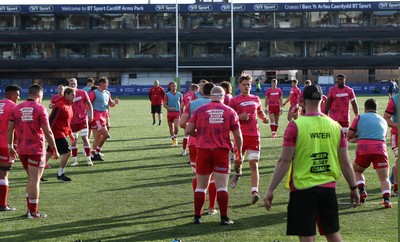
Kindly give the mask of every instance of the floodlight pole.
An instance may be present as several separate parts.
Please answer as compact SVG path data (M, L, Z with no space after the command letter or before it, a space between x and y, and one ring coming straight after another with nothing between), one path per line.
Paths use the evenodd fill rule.
M180 87L179 70L179 24L178 7L178 0L176 0L175 8L175 12L176 16L175 17L175 22L176 28L175 26L176 32L176 38L175 42L176 46L176 52L175 56L176 60L176 72L174 80L177 84L177 90L180 91Z
M235 96L236 94L236 83L234 69L234 23L233 4L233 0L231 0L231 74L230 81L232 88L232 95Z

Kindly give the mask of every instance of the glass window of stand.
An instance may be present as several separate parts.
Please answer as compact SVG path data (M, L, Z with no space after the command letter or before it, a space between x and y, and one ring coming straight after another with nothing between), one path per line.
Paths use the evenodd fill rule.
M369 44L368 42L358 41L342 41L338 43L338 54L339 56L348 57L367 56L369 55Z
M125 44L124 50L125 56L125 58L153 58L156 56L157 50L157 44L154 42L138 42L136 43L131 43Z
M310 28L337 28L338 26L338 13L336 12L331 12L323 11L321 12L309 12L305 13L306 19L306 26Z
M389 41L375 41L373 44L373 55L376 56L399 56L400 54L400 41L398 40L391 40Z
M303 42L283 41L272 41L271 40L269 50L270 48L270 56L273 57L301 57L302 55L302 50Z
M337 56L337 52L338 52L337 48L337 43L336 41L330 42L332 41L311 41L306 43L306 49L307 57L332 57Z
M125 29L153 29L155 25L155 14L147 13L140 13L132 14L128 13L130 14L124 14L124 17Z
M28 44L21 44L20 48L21 52L21 58L26 59L34 59L32 60L39 59L52 59L53 57L53 52L54 48L52 43L32 43Z
M267 42L253 41L243 41L235 44L235 56L238 57L268 57L269 55L269 43Z
M372 14L373 22L373 26L380 27L400 27L400 11L374 11Z
M189 59L190 58L204 58L208 59L219 58L230 57L231 52L230 51L231 43L229 42L217 42L219 43L211 42L191 42L189 45L190 55Z
M238 13L236 18L237 20L237 24L238 28L269 28L274 26L273 21L273 17L272 13L260 13L256 12L258 13Z
M104 59L108 58L117 59L121 58L122 54L121 55L122 48L121 44L113 43L91 43L90 45L90 49L91 57L93 58L100 59Z
M277 13L272 13L273 27L276 28L295 28L302 27L302 14L304 13L298 12L275 12Z
M157 13L155 17L155 24L156 28L161 29L175 29L175 21L176 21L175 17L175 13Z
M176 47L175 43L172 43L160 42L158 43L157 44L157 56L161 58L175 58L176 54Z
M183 13L182 16L183 26L188 29L219 29L228 28L229 26L229 21L230 15L221 13Z
M53 30L54 28L54 14L32 14L28 15L21 15L21 19L22 27L27 30Z
M85 44L59 44L61 45L57 45L58 56L61 58L81 59L86 58L87 56L87 45Z
M64 30L80 30L87 29L88 24L87 19L88 19L87 15L69 14L71 15L61 15L57 16L57 18L58 28Z
M19 28L20 22L19 23L20 19L17 15L10 15L2 14L4 15L0 15L0 30L16 30Z
M338 17L339 27L345 27L343 28L352 27L368 27L370 24L371 12L365 11L340 11L342 12L338 12Z
M0 59L17 59L19 55L19 50L16 44L15 43L12 43L8 44L0 44Z

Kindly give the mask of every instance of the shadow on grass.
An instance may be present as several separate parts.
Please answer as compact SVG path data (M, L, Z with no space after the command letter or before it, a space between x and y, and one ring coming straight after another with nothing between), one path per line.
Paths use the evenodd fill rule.
M139 231L118 235L123 238L113 237L103 238L104 240L119 241L139 241L162 240L169 240L175 238L181 238L206 235L214 234L218 236L225 232L246 230L265 227L280 223L284 223L285 213L275 213L277 214L261 215L257 215L235 220L233 225L229 226L221 226L217 220L217 222L213 221L209 222L207 221L209 217L203 216L203 223L199 225L192 224L190 219L187 224L179 225L167 228L153 229L145 231ZM216 241L220 241L224 238L219 237L215 237Z
M62 242L61 237L70 236L76 234L77 238L75 239L79 239L79 234L86 233L93 233L93 237L96 237L97 233L102 234L99 232L112 228L117 228L128 227L138 225L147 225L145 224L153 225L157 222L163 222L181 219L190 219L192 211L186 210L181 210L178 212L173 212L168 214L160 213L160 211L167 211L178 206L187 206L190 202L185 203L175 204L158 208L141 211L137 213L122 215L120 216L106 217L94 219L84 219L77 221L65 223L61 223L52 225L41 225L39 230L35 225L34 227L29 229L18 229L2 234L1 240L6 241L34 241L61 238L57 240ZM24 215L1 220L4 222L10 221L27 220ZM98 241L103 237L91 240L83 240L86 241ZM33 219L31 223L40 222L35 219ZM51 214L50 217L45 220L51 219Z

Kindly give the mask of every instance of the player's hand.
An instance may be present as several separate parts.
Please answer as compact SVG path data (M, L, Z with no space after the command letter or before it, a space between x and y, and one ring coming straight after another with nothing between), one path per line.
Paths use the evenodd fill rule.
M17 158L17 154L15 149L13 148L9 148L8 150L10 158L14 160Z
M264 110L265 114L269 114L268 108L265 108Z
M268 124L269 122L268 116L267 118L263 120L264 125L265 124Z
M119 98L117 96L114 101L115 104L119 104Z
M58 159L60 157L60 153L59 155L57 148L53 147L55 148L52 148L53 157L54 159Z
M245 121L249 120L250 116L250 114L246 113L241 113L243 114L239 114L239 120L247 120Z
M284 114L283 113L283 110L281 106L280 111L280 115Z
M267 191L263 199L264 203L264 207L268 210L270 210L272 207L272 201L274 197L273 193L268 191Z
M360 196L358 190L359 189L355 189L350 191L350 200L353 208L357 207L360 203Z

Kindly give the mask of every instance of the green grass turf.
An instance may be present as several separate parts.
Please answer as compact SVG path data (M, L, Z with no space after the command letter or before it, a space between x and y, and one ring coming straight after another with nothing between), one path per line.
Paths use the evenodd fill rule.
M88 167L82 154L81 141L79 155L80 163L79 167L67 167L66 175L72 178L72 182L67 184L56 181L58 160L50 160L51 169L47 169L44 176L49 180L41 184L41 193L39 210L48 214L48 219L30 220L23 217L26 210L24 194L27 176L17 160L9 177L10 185L9 203L17 208L17 211L0 213L0 241L73 241L79 239L83 241L171 241L176 238L186 241L298 241L296 237L285 237L286 223L286 209L288 198L288 191L284 189L282 184L276 189L274 202L272 211L265 211L261 201L255 205L250 205L251 197L248 165L244 163L244 175L235 189L230 189L229 216L236 223L232 226L219 226L219 216L203 215L204 224L198 225L191 224L193 212L193 194L191 188L192 173L186 157L181 157L181 146L172 148L165 117L161 126L151 126L150 102L146 98L138 99L123 98L117 107L112 109L112 138L104 145L105 162L95 162L94 167ZM350 208L348 196L349 192L348 186L342 176L339 181L337 190L340 207L341 234L345 241L398 241L398 209L397 198L392 198L394 209L383 209L379 203L381 199L379 184L375 172L370 168L366 172L367 186L369 194L367 203L355 209ZM287 124L285 111L281 120L277 139L270 138L269 125L260 124L262 135L262 158L260 162L260 193L263 197L269 183L276 161L280 153L283 131ZM375 96L379 103L379 114L383 114L387 101L386 96ZM350 143L349 155L354 160L355 145ZM358 97L361 114L366 97ZM391 164L393 164L393 152L389 150ZM317 236L317 241L325 241L323 237ZM179 139L181 143L183 133L181 129Z

